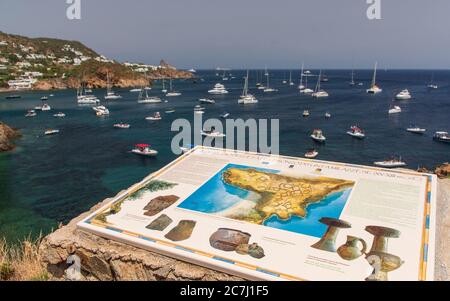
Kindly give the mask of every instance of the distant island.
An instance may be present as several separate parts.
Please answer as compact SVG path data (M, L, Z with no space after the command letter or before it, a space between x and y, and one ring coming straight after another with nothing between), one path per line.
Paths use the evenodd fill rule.
M0 91L20 90L24 89L35 90L70 89L78 88L83 80L88 88L106 88L108 72L114 86L122 88L145 86L151 85L151 80L168 78L194 78L193 73L177 69L162 59L157 66L138 63L121 63L97 53L80 42L48 38L30 38L17 35L7 34L0 31Z
M258 193L261 197L253 208L247 211L239 210L229 217L234 219L241 220L258 224L263 224L265 220L275 215L281 220L289 220L292 216L305 217L307 214L307 204L318 203L331 193L340 191L353 186L355 182L345 180L322 177L314 178L297 178L251 169L230 168L223 173L223 179L225 183L243 189Z

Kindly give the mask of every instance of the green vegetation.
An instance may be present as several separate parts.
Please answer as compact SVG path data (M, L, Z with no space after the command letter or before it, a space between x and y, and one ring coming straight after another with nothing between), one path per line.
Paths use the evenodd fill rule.
M162 190L166 190L171 188L177 185L177 184L167 182L158 180L153 180L144 186L144 187L139 190L128 196L128 199L133 200L141 197L143 193L148 192L146 191L152 192Z

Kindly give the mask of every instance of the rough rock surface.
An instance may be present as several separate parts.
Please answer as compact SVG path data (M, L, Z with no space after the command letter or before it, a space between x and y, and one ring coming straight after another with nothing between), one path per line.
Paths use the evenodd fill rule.
M11 140L21 136L18 130L13 129L7 125L0 121L0 152L9 151L15 148L14 144L11 141Z
M88 280L243 280L240 278L161 255L140 249L118 242L102 238L80 230L76 229L76 223L110 200L107 199L91 209L91 211L83 214L73 220L67 225L48 235L41 244L41 254L50 274L56 279L64 279L64 271L67 267L66 260L72 254L77 254L81 260L83 279ZM450 218L450 179L439 180L438 188L437 207L436 257L435 272L435 280L450 280Z
M76 223L110 200L106 200L92 208L89 212L83 214L72 220L68 225L64 226L45 237L40 248L42 259L50 274L54 280L64 280L64 271L68 268L67 260L70 255L75 254L81 258L82 280L226 280L243 280L240 278L168 257L152 252L133 247L119 242L99 237L76 228Z
M441 165L437 167L436 166L435 173L439 178L443 179L449 177L450 177L450 163L445 163Z

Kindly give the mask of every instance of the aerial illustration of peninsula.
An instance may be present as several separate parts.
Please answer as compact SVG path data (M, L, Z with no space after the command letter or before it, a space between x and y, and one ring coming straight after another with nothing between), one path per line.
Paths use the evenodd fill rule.
M210 179L179 205L181 208L271 227L316 237L321 237L326 230L326 226L318 222L321 217L339 217L354 185L354 181L324 177L289 176L281 174L278 170L263 169L239 165L229 164Z

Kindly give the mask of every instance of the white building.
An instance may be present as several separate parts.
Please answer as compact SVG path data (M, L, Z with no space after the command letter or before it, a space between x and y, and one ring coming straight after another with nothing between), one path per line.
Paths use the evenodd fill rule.
M10 89L20 90L21 89L31 89L33 84L38 80L31 78L18 78L20 79L12 80L8 81L8 86L9 84Z
M43 75L43 73L35 71L27 71L29 72L25 72L24 75L26 77L42 77Z
M8 42L6 41L0 41L0 46L7 46L8 44Z

